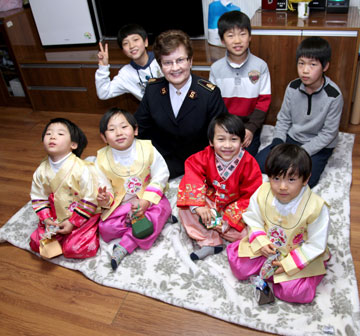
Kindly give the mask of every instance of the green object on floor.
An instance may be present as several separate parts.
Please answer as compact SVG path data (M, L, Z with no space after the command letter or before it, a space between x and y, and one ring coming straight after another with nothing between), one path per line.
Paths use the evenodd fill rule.
M148 219L144 216L144 217L138 220L134 223L132 225L132 232L134 236L135 237L139 239L144 239L151 235L154 231L153 223Z

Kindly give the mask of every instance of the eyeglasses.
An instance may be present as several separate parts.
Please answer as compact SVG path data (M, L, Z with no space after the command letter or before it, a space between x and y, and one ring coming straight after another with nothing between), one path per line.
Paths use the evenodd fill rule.
M189 57L181 57L175 60L163 61L161 63L163 67L168 68L172 67L175 64L179 66L184 65L187 60L188 62Z

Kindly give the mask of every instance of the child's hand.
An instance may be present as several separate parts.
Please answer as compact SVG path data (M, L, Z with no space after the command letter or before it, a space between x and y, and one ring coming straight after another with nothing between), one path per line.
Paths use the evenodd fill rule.
M278 266L278 267L275 272L274 274L280 274L284 272L285 272L283 267L280 262L281 261L275 260L272 262L273 267L274 266Z
M245 130L245 135L244 140L242 144L243 147L245 148L249 146L250 146L251 143L253 139L253 134L250 130L246 129Z
M110 196L108 192L107 194L106 187L106 186L102 188L100 186L98 190L97 201L98 205L103 208L107 206L108 206L110 200Z
M57 223L51 218L47 218L42 222L45 224L45 228L48 226L57 226Z
M260 250L261 255L267 258L272 255L276 254L276 248L273 244L269 244L267 245L262 247Z
M99 50L98 55L97 53L99 65L108 65L109 63L108 45L109 44L105 43L105 48L104 50L103 46L101 42L99 42L100 52Z
M215 219L214 215L210 208L207 206L203 206L201 207L197 207L195 210L196 214L198 214L202 221L205 225L210 225L212 219Z
M71 233L73 230L74 226L73 224L68 221L70 220L66 220L61 223L56 225L60 228L57 232L57 233L65 235Z
M142 199L140 199L136 201L138 202L134 202L132 205L131 209L134 216L139 217L145 215L146 210L149 208L150 204L150 202L146 200Z

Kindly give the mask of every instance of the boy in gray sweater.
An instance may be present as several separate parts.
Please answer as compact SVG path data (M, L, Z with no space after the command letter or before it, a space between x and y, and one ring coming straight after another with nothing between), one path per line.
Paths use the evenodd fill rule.
M265 162L270 150L278 144L286 142L299 145L307 151L312 160L312 170L309 185L312 189L317 183L338 141L339 126L343 105L343 97L339 88L332 80L323 74L328 70L331 56L331 47L325 39L318 37L310 37L303 40L298 47L296 55L298 78L290 82L286 90L282 106L278 114L274 132L274 138L271 144L259 152L255 157L258 162L262 172L264 172Z

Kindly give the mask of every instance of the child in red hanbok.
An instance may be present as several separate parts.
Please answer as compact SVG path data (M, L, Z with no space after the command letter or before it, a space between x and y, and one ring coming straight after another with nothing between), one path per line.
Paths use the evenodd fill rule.
M208 128L208 137L210 145L203 150L189 157L185 163L185 174L180 183L178 193L179 216L182 224L185 228L188 235L200 245L201 249L190 254L192 260L202 259L209 255L219 253L223 250L223 239L233 242L245 236L242 215L247 209L250 197L262 183L262 176L258 165L254 158L241 147L245 134L245 129L243 123L239 117L231 114L221 114L212 120Z
M63 255L68 258L87 258L95 255L99 246L99 241L97 231L100 215L97 211L97 184L90 168L90 164L80 159L80 155L87 144L87 140L81 129L69 120L62 118L57 118L51 120L46 126L42 135L42 139L47 156L36 170L33 176L33 180L30 194L33 208L39 218L39 226L32 234L30 240L30 246L33 251L39 252L40 241L51 226L56 228L56 239L60 242Z

